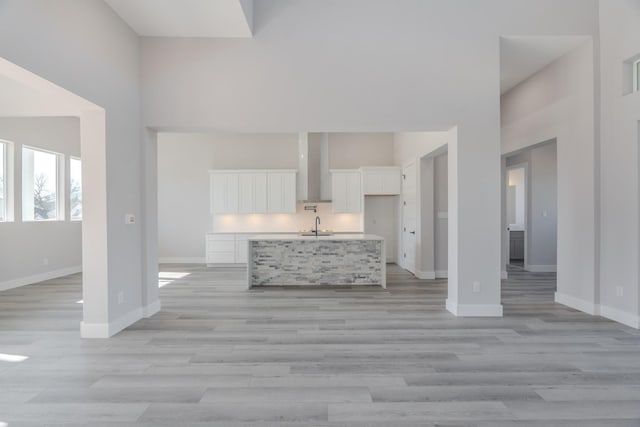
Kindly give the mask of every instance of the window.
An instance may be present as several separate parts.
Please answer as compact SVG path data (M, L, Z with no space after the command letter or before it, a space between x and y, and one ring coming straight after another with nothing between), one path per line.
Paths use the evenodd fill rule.
M69 174L70 182L70 187L69 191L70 199L70 220L82 220L82 188L81 165L81 160L76 158L70 158Z
M0 141L0 222L4 222L7 221L7 154L7 144Z
M60 170L59 166L62 155L54 153L31 148L23 147L22 154L22 191L23 221L36 221L57 220L63 217L60 203L61 193L58 183L60 182Z
M633 66L633 70L634 92L636 92L640 91L640 60L638 60L634 62Z

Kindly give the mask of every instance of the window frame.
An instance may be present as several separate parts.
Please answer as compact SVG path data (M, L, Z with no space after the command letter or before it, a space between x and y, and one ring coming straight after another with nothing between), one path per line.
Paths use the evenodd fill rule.
M69 203L69 221L80 222L83 220L83 214L78 218L74 218L72 215L72 203L71 199L72 195L71 186L71 161L75 160L76 161L80 162L80 173L82 178L82 161L81 157L69 155L68 157L69 161L68 170L69 181L68 185ZM80 195L81 197L80 202L80 206L82 206L82 179L80 181Z
M8 194L8 174L7 167L8 163L7 159L8 155L8 145L5 140L0 140L0 153L2 156L1 167L2 165L2 173L1 177L3 181L2 189L0 195L3 201L3 205L0 211L0 223L8 222Z
M4 213L3 211L4 218L0 223L11 223L15 221L14 212L14 179L13 156L13 149L14 145L11 141L0 139L0 148L3 152L3 175L4 181L3 185Z
M28 145L22 145L22 167L23 169L21 179L23 200L22 201L22 222L61 222L65 221L65 184L65 154L47 149ZM55 171L56 183L55 187L56 195L55 199L56 201L56 217L49 219L36 219L34 214L32 218L25 218L25 211L24 207L25 202L24 169L24 149L54 155L56 160L56 173Z

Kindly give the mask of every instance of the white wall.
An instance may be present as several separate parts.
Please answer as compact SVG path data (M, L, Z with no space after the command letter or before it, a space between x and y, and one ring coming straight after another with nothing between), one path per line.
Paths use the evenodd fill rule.
M633 0L621 0L611 1L601 0L600 5L600 70L601 134L600 159L601 177L600 258L601 262L600 277L600 310L603 315L635 327L640 327L640 297L639 284L640 247L639 175L638 171L639 151L640 92L622 96L623 83L621 70L623 61L640 53L640 2Z
M556 297L558 301L592 313L597 302L596 211L595 115L593 42L587 42L565 55L501 97L502 153L510 153L535 144L557 138L558 183L557 290ZM503 266L506 261L506 242L503 247ZM506 241L506 227L503 227L503 237Z
M557 262L557 160L555 143L547 143L530 151L529 174L530 179L527 217L528 231L527 246L528 244L526 271L555 271Z
M434 262L436 277L441 278L447 277L448 265L448 154L442 154L434 158L434 185L435 189L434 196L435 224L435 230L434 234L435 242L435 258Z
M83 151L83 159L101 166L83 173L85 189L94 182L103 184L100 194L85 194L85 202L99 198L107 199L101 208L108 212L85 211L85 220L90 215L101 219L95 225L109 237L93 244L101 247L89 264L101 270L105 263L105 273L95 277L85 271L84 291L96 288L96 294L85 300L84 321L103 330L115 331L140 318L142 312L152 306L159 309L157 294L157 267L147 262L148 248L143 243L145 225L154 223L155 210L143 211L142 205L147 202L146 195L142 192L144 171L143 149L141 145L139 43L138 37L103 1L93 0L79 2L72 0L61 0L54 2L43 0L4 0L0 9L0 56L106 109L106 145L87 146L88 152ZM136 225L125 226L124 217L126 213L136 214L139 221ZM95 301L105 307L94 311L87 309ZM108 289L101 289L101 281L108 283ZM118 294L123 295L123 303L118 303ZM106 170L106 177L99 173Z
M0 139L12 141L13 154L13 173L10 177L14 195L14 222L0 223L0 290L31 283L80 271L82 262L81 245L81 221L69 221L68 184L68 172L69 156L80 157L80 132L78 118L0 118ZM22 222L22 149L23 145L53 151L64 155L65 181L58 184L64 191L66 219L53 222Z

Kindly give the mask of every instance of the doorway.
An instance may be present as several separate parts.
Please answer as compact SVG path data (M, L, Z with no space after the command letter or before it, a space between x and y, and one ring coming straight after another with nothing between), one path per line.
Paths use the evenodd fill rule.
M505 233L503 243L503 259L505 263L507 274L520 272L535 273L555 273L557 269L557 219L558 209L557 190L558 182L557 159L557 142L553 139L507 155L504 159L503 192L503 229Z
M526 163L513 166L507 169L506 195L508 243L507 250L508 270L523 270L526 263L526 188L526 174L527 167Z

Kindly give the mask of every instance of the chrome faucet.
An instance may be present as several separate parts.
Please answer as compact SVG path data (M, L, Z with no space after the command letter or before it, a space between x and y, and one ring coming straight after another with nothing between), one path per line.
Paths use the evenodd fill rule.
M315 221L315 232L316 238L318 235L318 227L320 223L320 217L318 216L316 216Z

